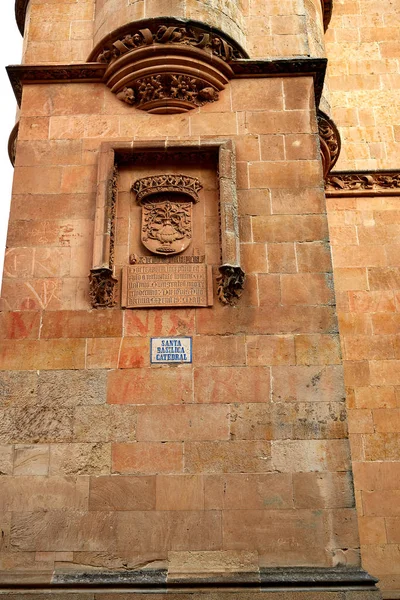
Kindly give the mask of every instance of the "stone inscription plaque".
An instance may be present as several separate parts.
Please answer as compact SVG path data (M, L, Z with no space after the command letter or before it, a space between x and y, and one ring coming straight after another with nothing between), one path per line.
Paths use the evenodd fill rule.
M211 268L204 264L175 264L166 263L162 264L138 264L123 268L122 281L122 306L128 308L170 307L187 306L207 306L212 305L212 285Z
M150 359L151 363L163 364L168 363L192 363L192 338L188 337L181 337L179 338L151 338Z

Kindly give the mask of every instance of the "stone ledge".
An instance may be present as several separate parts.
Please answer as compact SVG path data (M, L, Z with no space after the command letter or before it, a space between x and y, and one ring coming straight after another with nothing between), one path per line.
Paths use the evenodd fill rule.
M126 571L74 571L58 570L54 572L9 572L0 576L0 595L13 591L23 591L48 590L55 593L67 590L74 591L98 590L126 591L140 593L155 593L171 595L177 593L219 593L218 598L222 592L239 593L255 593L260 600L275 597L271 594L280 593L283 600L287 592L288 598L295 598L294 592L307 592L307 600L315 597L315 600L348 600L379 600L381 594L376 587L377 580L361 569L333 568L289 568L265 568L249 573L189 574L181 578L169 578L167 569Z

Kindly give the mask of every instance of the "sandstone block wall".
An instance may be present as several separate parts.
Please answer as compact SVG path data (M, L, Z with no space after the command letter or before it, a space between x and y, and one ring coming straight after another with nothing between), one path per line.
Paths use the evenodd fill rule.
M399 269L398 238L400 227L398 206L399 196L386 197L342 198L328 199L328 210L333 257L336 295L344 362L350 436L360 533L362 562L365 568L380 579L380 586L391 599L400 587L400 540L399 536L400 516L399 512L400 482L400 435L399 356L398 348L399 332Z
M324 56L324 41L321 4L320 0L254 0L250 2L222 2L211 0L207 2L172 0L143 1L113 0L81 0L77 2L30 0L26 21L24 62L32 64L51 63L85 62L95 44L118 27L139 19L163 16L173 16L194 19L219 28L240 43L253 58L262 58L300 56Z
M397 0L382 2L375 0L335 0L333 4L333 16L326 35L326 46L328 61L328 78L332 108L332 116L340 130L343 142L341 156L335 168L342 170L389 169L398 169L400 162L400 111L399 98L400 76L399 53L400 45L398 31L400 19L400 6Z
M179 115L150 115L123 104L102 84L70 84L28 85L24 87L2 300L2 376L1 398L2 490L2 570L70 568L74 565L119 568L172 563L172 552L232 552L239 566L250 551L254 570L264 565L359 565L358 537L352 489L340 350L337 333L327 224L311 77L232 80L216 103ZM215 297L213 307L193 309L90 310L88 276L92 252L97 164L100 145L104 140L197 140L224 135L235 140L242 265L247 275L246 289L237 307L221 306ZM149 337L161 335L193 335L193 365L160 368L149 364ZM199 165L199 178L203 176L209 264L218 267L218 207L215 199L215 180ZM127 166L121 176L117 213L116 248L126 245L128 182L135 178Z

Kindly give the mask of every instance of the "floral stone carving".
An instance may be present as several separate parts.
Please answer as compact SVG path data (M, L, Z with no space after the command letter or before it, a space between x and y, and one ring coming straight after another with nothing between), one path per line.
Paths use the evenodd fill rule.
M197 23L170 18L164 18L132 23L115 31L96 47L87 61L108 64L104 78L105 83L120 100L139 109L154 113L162 114L180 113L218 100L219 94L234 74L230 63L246 56L237 44L221 32L217 32Z
M198 179L189 176L169 174L149 177L137 180L132 187L137 196L137 200L142 207L141 241L146 248L155 254L165 255L174 255L182 252L190 245L192 238L192 204L198 201L198 192L202 187Z

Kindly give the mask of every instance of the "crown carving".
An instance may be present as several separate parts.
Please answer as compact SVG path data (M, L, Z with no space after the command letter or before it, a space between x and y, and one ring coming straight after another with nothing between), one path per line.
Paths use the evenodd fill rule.
M198 192L203 188L200 182L197 178L184 175L166 174L161 175L152 176L139 179L133 184L132 189L136 194L138 204L141 204L143 200L149 196L160 193L172 192L189 195L195 204L199 201Z

